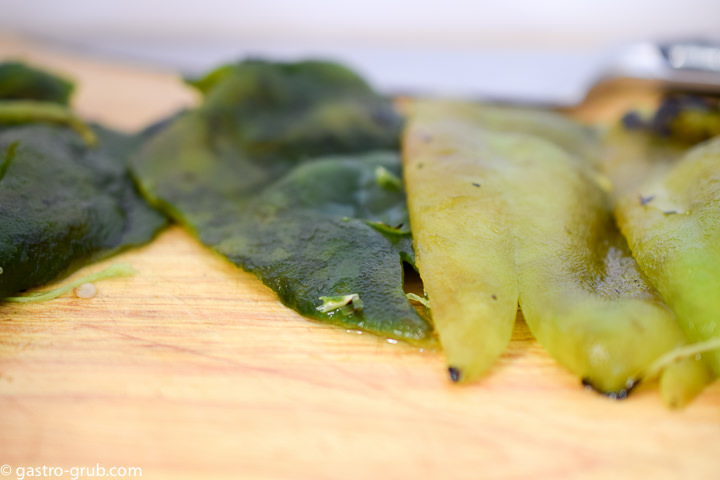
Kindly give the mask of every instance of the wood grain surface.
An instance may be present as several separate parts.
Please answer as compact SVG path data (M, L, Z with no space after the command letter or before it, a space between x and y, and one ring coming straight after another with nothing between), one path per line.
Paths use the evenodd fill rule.
M441 354L310 322L284 308L268 288L209 251L178 227L171 227L153 243L77 273L83 275L120 260L132 263L139 272L136 276L97 283L99 294L91 299L79 299L70 294L51 302L31 305L0 304L0 463L13 469L6 478L18 478L17 467L141 467L142 478L155 479L340 479L477 478L481 479L720 478L720 383L712 385L684 411L669 411L662 403L655 384L643 385L626 401L612 401L586 390L544 352L521 321L516 327L510 346L487 378L476 384L458 387L448 382ZM195 101L173 75L68 55L9 37L0 37L0 59L22 58L67 74L80 83L76 103L81 114L123 129L134 129ZM612 116L630 103L652 101L653 93L615 85L594 91L576 114L587 121Z

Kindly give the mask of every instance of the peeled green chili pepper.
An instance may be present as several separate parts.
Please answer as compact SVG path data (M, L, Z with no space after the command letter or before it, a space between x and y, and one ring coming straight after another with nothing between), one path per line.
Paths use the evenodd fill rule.
M505 349L510 339L517 310L518 291L513 258L511 232L507 227L507 206L502 197L504 186L496 168L479 154L475 144L477 125L456 118L452 109L439 104L419 103L412 108L404 138L404 170L417 266L430 302L432 318L445 354L451 379L455 381L472 381L484 373Z
M496 151L506 158L515 158L517 168L513 182L517 190L512 203L517 212L516 237L516 260L519 276L520 304L531 331L550 354L594 388L617 397L625 396L656 358L664 353L686 343L673 315L639 269L620 234L615 229L608 199L592 170L579 163L565 152L546 142L522 137L501 139ZM535 162L524 161L529 157L537 158Z
M197 82L206 97L202 106L177 118L147 144L133 164L142 189L151 202L163 208L197 235L201 241L244 269L253 272L277 293L283 303L302 314L315 319L410 341L433 342L432 326L418 315L403 293L403 261L413 262L404 193L397 178L401 175L397 150L401 121L388 101L376 95L357 75L339 66L320 62L286 64L247 62L220 68Z
M619 125L608 134L606 141L606 168L615 185L615 210L619 225L641 267L669 305L673 308L686 335L693 343L720 337L720 304L717 293L720 289L720 136L688 150L686 139L699 137L684 130L679 138L672 135L662 138L649 131L629 131ZM720 352L703 353L716 374L720 374Z
M686 341L673 316L639 270L619 233L614 228L609 201L593 163L576 154L595 145L578 126L557 119L557 126L575 140L572 148L562 148L545 132L547 114L525 113L523 122L513 124L511 110L505 123L487 122L483 107L431 101L415 107L407 137L406 178L418 266L426 287L438 331L452 369L471 372L470 378L486 369L508 341L518 295L525 319L538 340L557 360L595 388L618 397L624 396L656 358ZM683 397L693 389L679 384ZM479 337L479 349L471 349Z

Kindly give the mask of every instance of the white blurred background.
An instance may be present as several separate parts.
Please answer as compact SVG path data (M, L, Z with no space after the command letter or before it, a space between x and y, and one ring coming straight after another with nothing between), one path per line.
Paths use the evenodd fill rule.
M638 38L720 32L720 0L572 0L496 0L482 1L460 0L366 0L351 2L339 0L121 0L3 0L0 29L45 37L87 41L93 39L164 41L228 41L241 42L250 40L315 41L388 46L413 46L469 49L494 47L519 48L556 48L567 49L590 48Z
M567 102L575 102L585 87L571 92L569 87L557 85L557 79L572 79L573 86L597 76L591 67L609 49L628 42L640 40L720 35L720 0L486 0L366 0L351 2L339 0L62 0L3 0L0 10L0 32L20 34L106 58L130 59L154 67L178 69L192 75L222 62L248 55L275 57L321 56L341 60L364 72L377 85L390 91L406 84L408 76L423 77L429 87L442 81L446 90L464 94L458 77L465 72L476 80L489 79L481 91L499 95L513 81L521 90L528 77L545 91L556 85L557 95L569 91ZM472 62L479 66L471 72L468 67ZM575 73L583 66L584 76ZM543 76L550 70L558 75Z

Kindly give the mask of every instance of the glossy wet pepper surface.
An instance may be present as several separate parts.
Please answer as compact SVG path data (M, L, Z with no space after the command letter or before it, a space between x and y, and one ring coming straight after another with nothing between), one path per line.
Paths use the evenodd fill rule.
M609 201L593 160L585 152L597 152L597 143L578 126L545 112L522 112L454 103L420 102L411 118L406 159L409 202L420 272L425 281L434 317L450 365L455 372L467 369L469 378L483 372L507 345L518 298L527 322L539 342L561 363L599 391L623 397L656 358L686 341L672 314L642 274L613 223ZM479 336L481 348L473 349Z
M619 225L641 267L677 315L679 323L690 340L698 342L720 337L720 188L720 138L709 139L693 147L693 143L716 135L719 130L720 109L716 99L708 103L701 99L671 97L658 109L648 130L618 125L606 137L605 167L616 186L614 193L615 210ZM716 375L720 373L720 354L716 351L704 353Z

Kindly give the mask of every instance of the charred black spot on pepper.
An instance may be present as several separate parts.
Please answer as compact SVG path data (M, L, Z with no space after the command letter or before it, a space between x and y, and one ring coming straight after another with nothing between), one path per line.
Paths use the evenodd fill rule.
M628 392L624 389L617 392L611 392L604 394L609 398L610 398L614 400L621 400L627 398Z
M720 133L720 101L715 97L681 94L674 93L667 96L662 102L654 114L646 123L646 128L657 137L669 139L691 145L713 137Z
M639 113L635 111L627 112L621 119L622 124L626 129L631 130L640 130L646 127L645 121L644 121Z
M456 367L451 366L447 368L452 382L456 383L460 381L461 371Z
M654 195L649 195L651 196L643 197L642 195L639 197L641 205L644 206L650 203L655 197Z
M581 382L584 388L592 390L595 392L614 400L621 400L626 399L631 392L640 382L632 379L628 379L626 383L626 388L615 391L604 391L596 388L589 378L586 377L581 380Z
M669 137L672 133L672 123L679 114L681 110L681 106L675 97L668 97L661 105L650 122L651 127L655 134L661 137Z
M398 118L394 111L383 108L379 109L370 110L369 115L375 122L380 125L386 127L396 127L398 122Z

